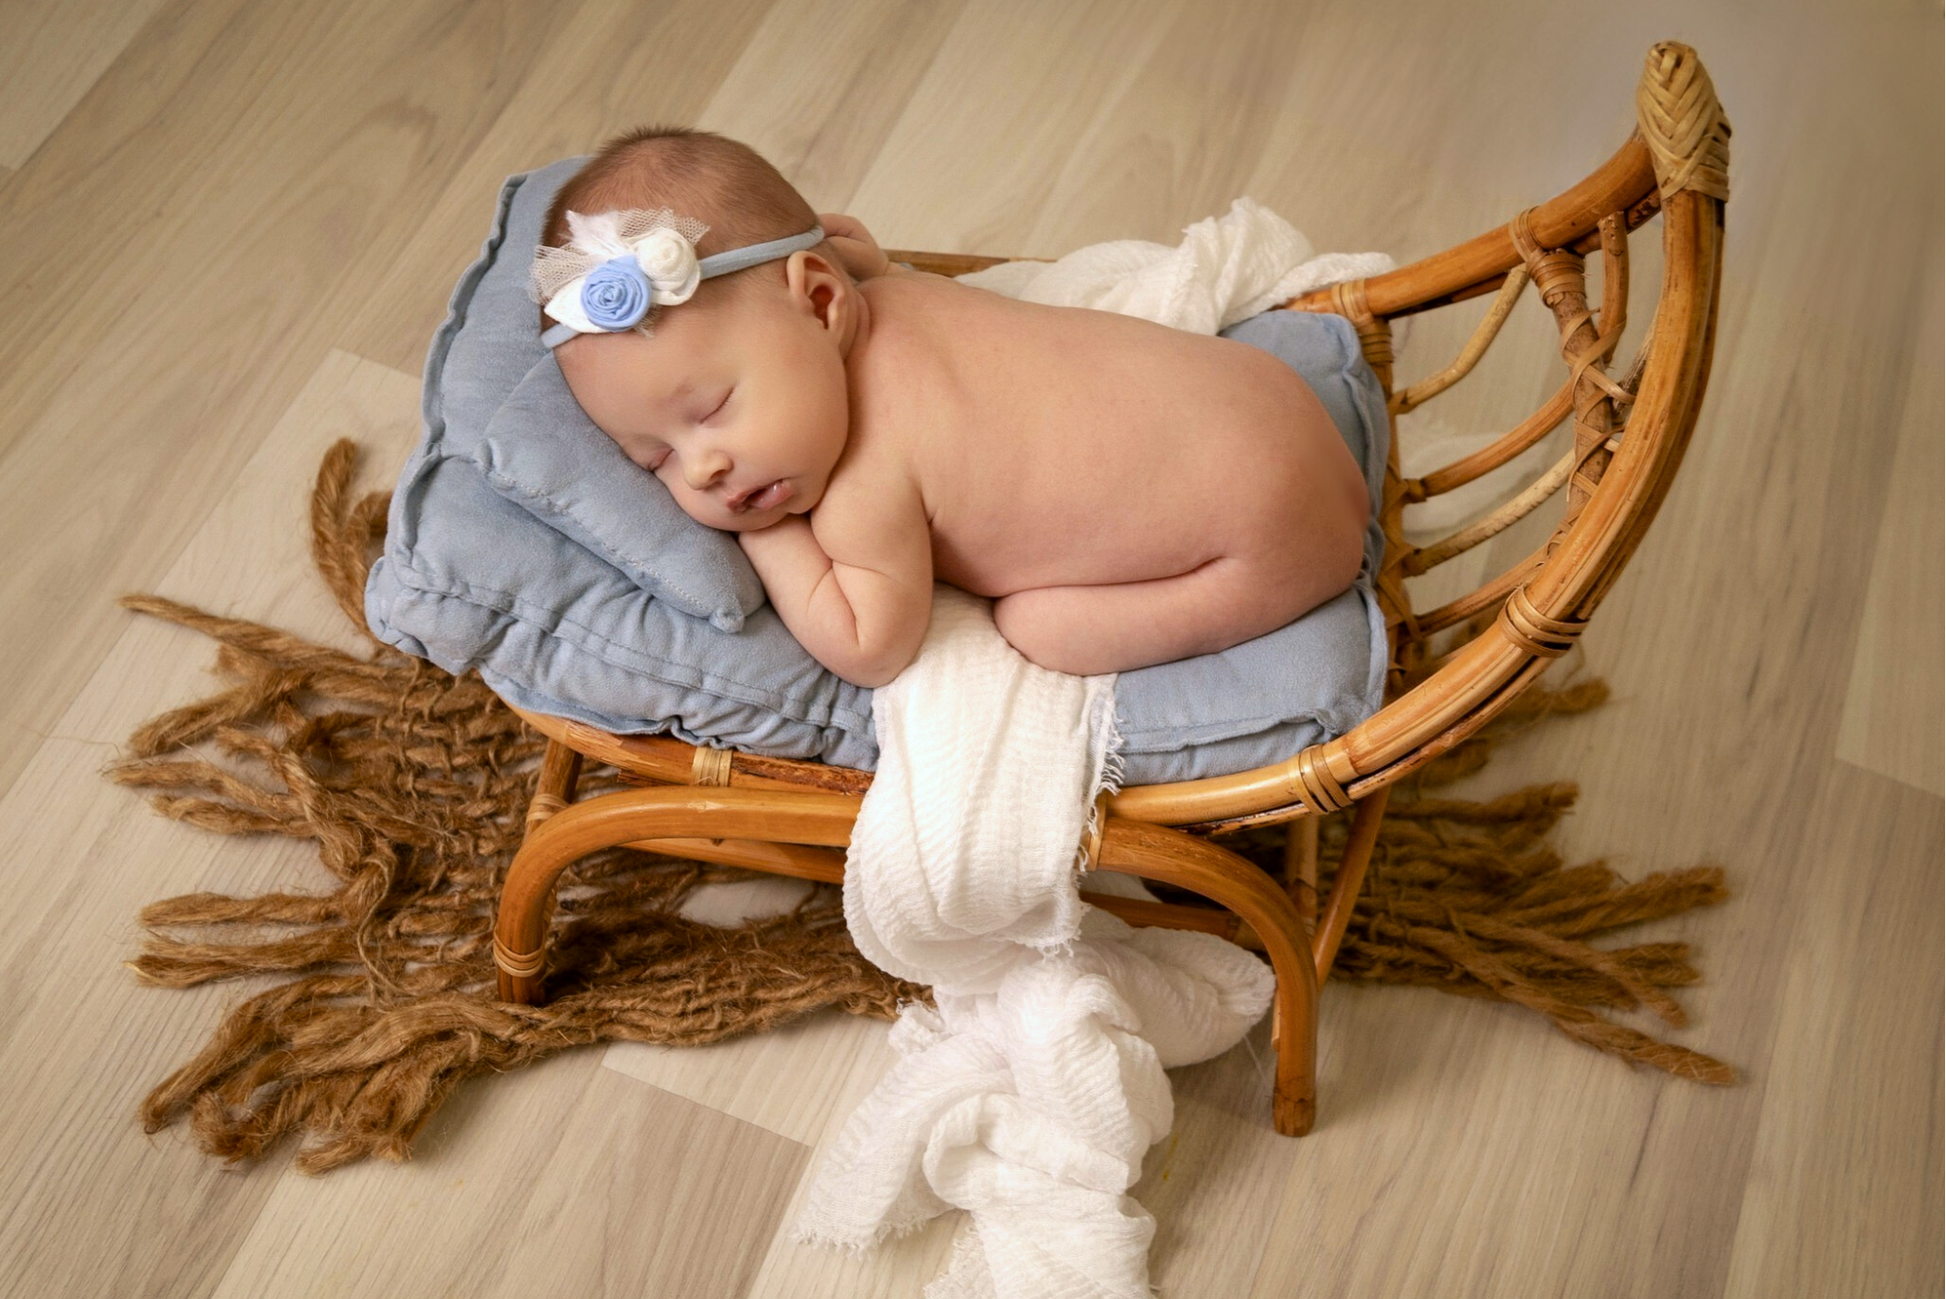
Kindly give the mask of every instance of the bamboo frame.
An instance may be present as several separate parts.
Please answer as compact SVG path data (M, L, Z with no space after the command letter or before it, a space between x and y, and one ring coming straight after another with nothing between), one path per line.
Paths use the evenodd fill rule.
M1308 1133L1315 1118L1316 999L1347 928L1394 783L1479 730L1579 637L1660 508L1695 427L1710 367L1721 272L1729 126L1702 64L1690 47L1666 41L1651 48L1637 92L1638 128L1608 161L1574 188L1461 245L1384 275L1303 295L1286 306L1348 315L1387 397L1393 435L1380 515L1387 543L1376 592L1387 617L1392 665L1384 707L1350 732L1273 765L1218 778L1127 788L1104 800L1098 842L1088 845L1091 864L1186 888L1219 903L1220 911L1090 895L1090 900L1130 921L1211 931L1265 952L1275 972L1273 1124L1287 1136ZM549 741L526 836L503 887L494 943L503 1000L540 1001L552 890L561 872L582 856L618 844L834 883L843 879L843 849L871 775L849 769L690 745L667 737L616 736L572 721L521 712ZM1489 446L1416 481L1399 476L1396 419L1470 373L1530 282L1556 319L1569 377L1547 405ZM1513 501L1449 537L1419 550L1404 544L1398 519L1404 505L1465 483L1516 455L1572 414L1576 447ZM1476 590L1422 617L1411 610L1402 579L1479 543L1565 487L1562 520L1544 546ZM1495 292L1499 294L1454 363L1394 395L1389 320ZM1622 382L1602 368L1622 334L1629 232L1661 213L1664 277L1648 339ZM1245 825L1294 823L1281 884L1208 837ZM1354 818L1330 899L1317 903L1317 821L1349 806ZM1407 668L1424 667L1429 635L1494 607L1497 620L1439 658L1422 681L1405 690ZM574 802L581 756L614 766L645 786ZM891 252L920 268L959 275L1005 258ZM1601 328L1586 303L1580 254L1600 248L1605 258Z

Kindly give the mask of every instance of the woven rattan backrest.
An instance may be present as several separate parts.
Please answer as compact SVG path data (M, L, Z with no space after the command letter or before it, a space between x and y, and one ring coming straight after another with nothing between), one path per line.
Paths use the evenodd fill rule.
M1214 831L1343 807L1429 761L1479 729L1575 641L1649 526L1678 467L1700 410L1713 346L1730 128L1702 63L1686 45L1666 41L1651 48L1637 95L1638 129L1612 159L1580 185L1465 244L1374 279L1337 284L1286 305L1349 317L1386 394L1394 428L1380 513L1387 544L1375 590L1387 621L1391 653L1386 706L1353 731L1277 765L1229 777L1126 791L1115 803L1118 814ZM1409 480L1400 474L1397 418L1466 377L1530 285L1554 317L1566 373L1551 399L1516 427L1456 462ZM1421 545L1407 543L1402 508L1468 483L1532 446L1566 419L1573 420L1573 448L1518 495L1449 535ZM1404 583L1495 535L1564 489L1562 513L1546 543L1472 591L1430 610L1414 611ZM1394 386L1391 321L1491 293L1496 296L1453 363L1399 391ZM1609 366L1626 324L1629 232L1661 213L1665 272L1652 321L1636 358L1617 374ZM1601 312L1590 310L1583 268L1586 253L1602 252ZM1461 641L1431 658L1433 635L1457 627Z
M1366 356L1386 392L1395 435L1381 514L1389 544L1376 589L1394 638L1393 686L1422 664L1432 634L1512 602L1509 630L1527 638L1522 647L1556 654L1568 646L1540 624L1525 620L1519 585L1566 542L1619 446L1650 355L1653 327L1624 373L1611 377L1609 363L1627 325L1629 232L1659 212L1663 196L1692 187L1726 201L1728 125L1700 63L1686 47L1665 43L1654 48L1637 98L1641 127L1604 173L1623 168L1638 175L1596 206L1609 208L1587 230L1585 218L1544 242L1535 233L1536 216L1557 222L1581 195L1574 191L1544 208L1526 208L1502 231L1518 258L1494 278L1445 292L1438 279L1416 285L1417 297L1389 310L1374 310L1369 301L1378 282L1343 283L1290 304L1303 309L1331 309L1354 320ZM1530 284L1557 321L1567 374L1550 399L1515 428L1461 460L1410 480L1398 471L1396 419L1449 388L1473 370ZM1437 541L1409 546L1402 533L1401 508L1455 489L1512 460L1571 417L1574 447L1515 497ZM1543 547L1472 592L1430 611L1414 612L1403 584L1494 536L1557 494L1567 486L1560 522ZM1399 392L1393 388L1390 324L1394 319L1496 290L1492 304L1453 363ZM1601 316L1588 307L1583 254L1597 248L1603 253ZM1665 280L1664 296L1692 291L1689 283ZM1700 386L1689 394L1692 417L1701 397ZM1396 274L1408 283L1424 263ZM1575 610L1582 624L1594 605Z

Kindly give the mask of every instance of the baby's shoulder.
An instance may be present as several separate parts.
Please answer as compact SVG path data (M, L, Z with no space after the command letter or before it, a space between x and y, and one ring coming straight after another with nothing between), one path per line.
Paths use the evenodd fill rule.
M900 500L917 492L917 481L912 462L900 439L882 435L874 436L853 436L833 471L817 509L820 513L829 511L833 516L871 512L877 503Z
M907 552L923 544L929 549L930 527L924 496L906 458L890 453L853 455L848 452L837 468L810 518L814 535L831 558L868 566L874 557Z

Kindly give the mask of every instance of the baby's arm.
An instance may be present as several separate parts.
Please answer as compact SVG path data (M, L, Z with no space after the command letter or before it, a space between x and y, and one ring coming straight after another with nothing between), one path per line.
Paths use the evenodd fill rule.
M772 603L789 630L816 660L847 681L871 689L888 683L915 658L929 624L933 578L929 527L917 486L901 475L896 481L846 491L834 502L831 488L810 516L788 515L769 527L737 534Z

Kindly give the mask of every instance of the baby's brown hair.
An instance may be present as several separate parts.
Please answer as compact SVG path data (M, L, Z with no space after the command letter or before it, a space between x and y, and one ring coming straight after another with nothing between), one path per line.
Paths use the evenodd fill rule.
M587 213L634 208L652 210L665 207L708 224L709 228L695 248L698 257L799 234L818 223L813 208L771 164L746 145L711 132L671 126L642 127L611 138L561 187L551 204L543 230L543 244L565 248L570 236L565 214L570 210ZM748 271L703 282L697 293L719 294L753 278ZM850 278L827 240L813 248L841 274ZM554 323L542 313L539 320L542 332Z

